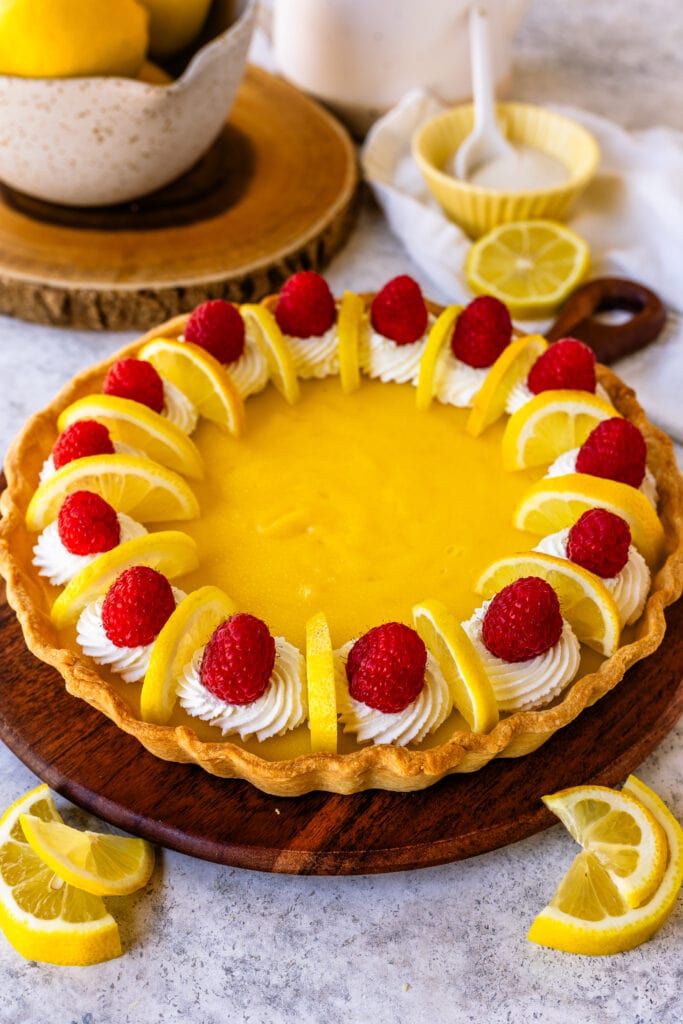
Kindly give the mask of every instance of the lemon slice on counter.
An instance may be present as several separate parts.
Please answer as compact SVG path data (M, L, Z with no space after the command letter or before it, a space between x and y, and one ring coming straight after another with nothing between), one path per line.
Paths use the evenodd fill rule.
M413 616L415 628L427 647L435 657L450 688L454 704L473 732L482 733L488 732L498 723L499 713L492 685L477 652L461 625L442 603L436 600L430 600L413 606Z
M466 261L465 272L468 283L475 293L492 295L504 302L513 317L538 318L551 314L581 281L588 271L590 256L588 245L580 236L564 225L551 220L528 220L499 225L471 245Z
M33 850L26 840L20 822L21 814L29 814L45 822L61 822L46 784L41 785L18 800L7 810L0 821L0 925L10 943L21 955L30 960L70 966L83 966L109 960L122 954L118 926L106 909L101 898L65 883Z
M430 330L420 361L416 393L416 403L418 410L423 411L429 408L434 394L434 380L438 359L446 344L450 342L453 327L457 318L462 310L462 306L452 305L445 308L440 314Z
M589 392L566 389L557 389L539 393L510 416L502 437L502 455L504 468L510 471L540 465L549 465L561 454L582 445L596 425L603 420L621 416L611 403Z
M337 753L337 708L333 651L328 625L324 613L320 612L309 618L306 624L306 663L308 694L308 709L311 739L311 750L315 753L322 752Z
M85 396L66 408L59 416L57 428L60 432L78 420L93 419L105 425L113 439L140 450L150 458L186 476L202 479L204 472L202 457L192 440L176 425L139 402L106 394Z
M140 701L141 718L145 721L164 725L172 714L176 700L176 681L195 651L206 644L218 626L237 612L236 604L218 587L207 585L189 594L176 608L165 624L155 640L146 674L143 683Z
M53 604L50 614L53 624L59 629L75 621L86 606L104 594L124 570L136 565L148 566L171 578L183 575L196 569L200 563L196 542L188 535L180 531L168 530L135 537L98 556L73 577Z
M540 335L528 335L514 340L506 347L491 367L482 386L474 397L472 408L466 424L466 430L472 436L477 437L489 426L500 418L504 413L509 394L518 383L525 380L531 368L540 355L548 348L548 342Z
M151 846L142 839L75 829L58 820L46 821L29 813L22 813L18 819L27 841L34 852L62 881L83 891L98 896L130 894L145 885L150 878L154 865L154 856Z
M575 859L550 902L535 919L528 934L530 941L559 950L586 955L607 955L632 949L652 937L665 921L676 903L683 879L683 830L666 806L654 792L633 776L629 776L620 794L600 787L579 787L544 799L581 838L586 847ZM662 872L662 832L664 836L664 867Z
M360 338L364 304L361 296L345 290L340 303L337 322L338 337L339 373L341 386L344 394L349 394L360 386Z
M571 527L585 511L595 507L604 508L624 518L629 524L634 544L652 568L656 567L665 550L665 537L662 524L654 508L641 491L626 484L589 475L576 473L558 477L541 479L528 490L514 511L513 523L516 528L543 536Z
M291 405L299 399L300 389L294 361L290 351L274 316L264 305L247 304L240 307L240 311L247 322L251 323L255 330L257 340L267 361L270 378L277 389Z
M557 593L563 617L569 622L579 640L607 657L611 656L618 648L620 636L620 620L619 611L612 595L600 578L582 567L564 559L538 552L528 552L523 554L504 557L492 564L477 581L475 589L486 598L490 598L510 583L527 576L537 576L549 583Z
M182 391L198 409L199 413L236 437L243 433L245 424L245 413L243 401L229 373L218 360L202 348L191 343L159 338L148 342L138 351L138 358L148 360L159 373Z

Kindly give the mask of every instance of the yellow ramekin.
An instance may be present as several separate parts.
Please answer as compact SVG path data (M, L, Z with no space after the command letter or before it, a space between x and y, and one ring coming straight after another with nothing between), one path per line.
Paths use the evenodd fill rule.
M596 172L600 156L598 144L592 135L579 124L564 116L533 105L518 103L501 103L496 106L500 128L510 141L529 145L554 157L566 166L569 172L569 179L559 186L525 191L501 191L474 185L455 177L443 170L473 127L474 110L471 104L455 107L433 117L417 130L412 141L412 153L432 194L449 218L457 223L472 237L478 237L501 223L531 219L561 220Z

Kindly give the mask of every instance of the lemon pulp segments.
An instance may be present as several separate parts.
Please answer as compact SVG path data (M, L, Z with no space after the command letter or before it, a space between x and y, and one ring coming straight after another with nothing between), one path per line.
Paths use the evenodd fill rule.
M145 565L155 569L170 578L183 575L196 569L199 563L198 549L195 540L182 531L161 531L156 533L135 537L100 555L82 569L67 585L55 601L51 610L51 619L56 628L63 628L77 619L83 609L91 602L104 594L124 570L135 565Z
M146 884L153 870L154 858L151 846L142 839L77 830L59 821L45 821L29 813L21 813L19 821L27 841L39 858L64 882L86 892L97 896L130 894Z
M175 472L146 457L116 454L90 456L69 462L38 487L30 500L26 514L26 526L29 531L40 531L56 518L65 496L73 491L84 489L97 493L119 512L123 512L142 522L157 522L194 519L199 515L199 506L194 493L185 480Z
M449 686L454 704L473 732L485 733L491 730L498 722L499 714L493 688L476 651L462 627L442 603L434 599L414 606L413 615L415 628L427 647L435 657Z
M340 382L343 392L347 394L356 389L360 384L360 335L364 305L361 297L349 291L345 291L340 304L337 323L338 331L338 346Z
M468 253L465 270L468 283L475 293L492 295L506 303L512 316L525 317L538 317L549 314L564 300L587 273L589 262L589 250L585 241L564 225L553 221L541 220L530 220L499 225L474 243Z
M558 389L541 392L511 415L506 425L502 442L503 467L507 470L511 470L552 463L558 455L582 445L596 425L603 420L620 416L610 403L590 392Z
M202 458L194 443L182 430L169 420L139 402L116 396L104 394L85 396L66 408L58 418L58 428L60 432L70 425L81 419L95 419L107 427L113 439L143 451L149 457L176 471L194 478L202 479L204 471Z
M440 314L430 330L420 361L418 380L416 388L416 400L417 408L422 411L426 410L431 403L434 391L434 378L438 359L443 349L450 341L453 326L463 307L452 305L445 308Z
M335 684L335 673L331 640L327 620L321 611L308 619L306 626L306 661L308 696L308 707L312 752L337 753L337 708Z
M244 405L240 395L227 370L210 353L191 343L159 338L146 343L138 352L138 358L148 360L159 373L186 394L198 409L199 413L236 437L243 433L245 421Z
M15 949L27 959L64 965L88 965L111 959L121 954L118 926L106 909L100 897L89 894L64 883L34 852L26 841L19 819L22 813L29 813L45 821L60 821L47 786L40 786L15 802L0 819L0 926Z
M159 633L153 646L149 664L143 683L140 701L141 716L144 721L165 724L172 714L176 700L176 681L195 651L206 644L217 627L237 611L237 605L218 587L208 585L192 592L178 605Z
M520 382L525 380L536 359L548 348L548 342L540 335L530 335L515 339L505 348L488 372L482 386L474 397L472 407L466 426L468 433L475 437L480 435L484 429L496 421L504 414L508 396L513 388Z

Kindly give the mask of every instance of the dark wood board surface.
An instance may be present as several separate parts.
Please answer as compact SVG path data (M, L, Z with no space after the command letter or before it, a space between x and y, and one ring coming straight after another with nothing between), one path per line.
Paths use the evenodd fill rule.
M5 658L0 693L0 738L37 775L58 792L112 824L164 846L219 863L264 871L309 874L359 874L409 869L453 861L489 851L528 836L556 822L539 797L566 786L588 782L617 785L636 768L673 726L683 709L683 599L668 610L666 641L654 655L633 667L614 690L533 754L521 759L497 760L476 773L455 775L426 790L410 794L371 791L351 796L316 793L290 799L265 795L246 783L212 777L197 767L163 762L150 754L91 707L67 693L59 674L27 652L18 622L3 598L0 607L0 632Z
M192 308L208 298L223 298L233 301L255 301L276 290L295 270L323 268L345 242L355 220L358 179L356 149L344 128L328 113L289 83L252 65L247 70L225 129L206 155L181 178L152 195L115 207L79 209L44 203L0 185L0 312L41 323L92 329L146 329Z

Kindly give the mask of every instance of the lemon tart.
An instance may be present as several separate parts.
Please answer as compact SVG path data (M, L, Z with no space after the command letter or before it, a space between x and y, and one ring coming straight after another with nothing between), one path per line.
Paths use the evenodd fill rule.
M506 397L547 349L543 339L519 339L487 340L485 356L474 353L462 310L425 304L424 318L402 305L405 284L375 296L346 294L331 306L334 322L295 336L288 309L278 320L278 296L240 309L244 332L237 358L222 363L180 316L73 379L46 410L30 419L7 455L0 560L9 595L31 651L60 671L69 692L89 702L161 759L196 763L214 775L247 779L265 792L295 796L317 789L347 794L372 787L408 791L422 788L453 772L476 770L495 757L529 754L617 684L631 664L653 652L665 638L664 608L679 597L683 586L683 492L670 441L647 421L632 392L606 367L596 366L597 399L561 387L506 414ZM133 683L84 650L78 639L94 614L115 606L112 583L139 565L173 580L165 619L157 624ZM627 545L648 569L635 621L626 626L609 588L588 568L563 568L567 537L533 551L542 539L568 530L593 507L628 522ZM648 471L656 486L656 508L631 484L574 471L549 479L547 469L559 449L589 443L594 425L627 419L645 438ZM97 493L114 512L96 510L98 528L122 531L121 522L137 522L108 549L74 563L70 583L51 563L56 528L68 495ZM509 628L492 580L507 588L532 575L531 600L550 598L548 646L515 652L486 638ZM179 390L198 414L186 416L192 439L159 407L135 411L136 399L101 389L115 366L137 359L156 367L168 396ZM244 699L210 665L246 636L258 637L263 682ZM62 464L65 430L90 420L107 425L118 448L77 454ZM532 663L562 647L568 652L564 676L544 689L543 672L518 696ZM404 657L394 676L402 696L375 693L378 677L398 648ZM273 704L276 677L283 683L271 729L248 709L258 701Z

